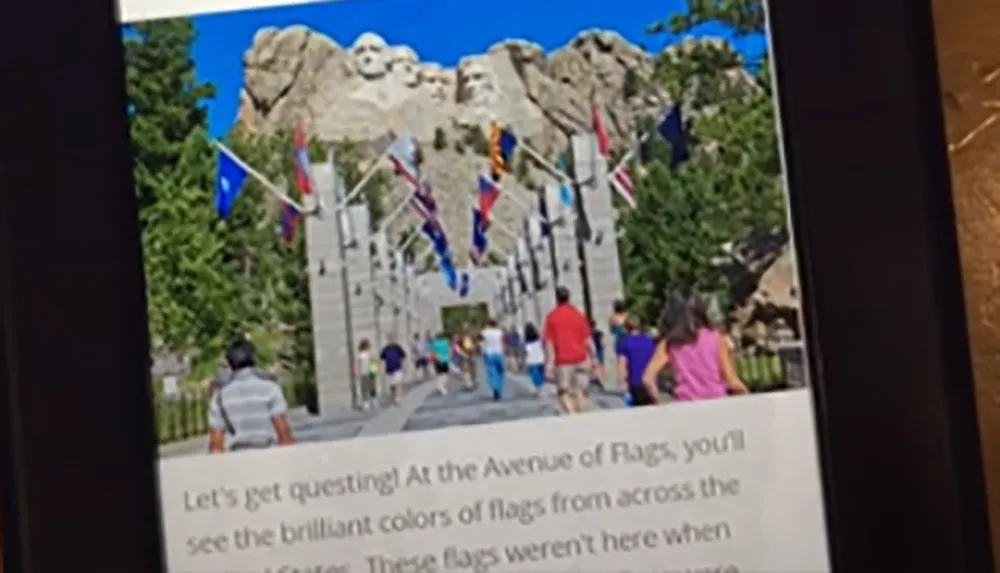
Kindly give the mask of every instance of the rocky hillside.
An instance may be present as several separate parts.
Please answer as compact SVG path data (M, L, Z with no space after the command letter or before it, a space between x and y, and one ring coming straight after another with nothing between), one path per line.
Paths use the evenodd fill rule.
M409 46L393 46L377 34L365 33L347 48L305 27L260 29L244 57L245 77L238 120L254 131L265 131L303 121L311 133L324 140L374 141L388 131L412 133L424 146L426 171L445 211L445 221L457 241L467 245L469 221L477 174L485 168L485 128L493 118L511 126L521 139L550 159L566 147L570 134L590 129L590 94L605 108L605 123L613 139L620 142L634 135L636 118L655 114L669 98L667 94L625 95L637 92L625 84L643 85L653 70L653 57L612 31L584 31L560 49L546 55L540 46L523 40L506 40L487 49L485 53L463 57L454 70L425 61ZM532 200L531 189L539 189L550 177L530 163L503 181L504 189L528 203ZM514 201L501 201L497 208L497 220L513 227L521 213ZM511 240L498 232L490 237L501 250L511 248ZM391 228L398 233L408 224L402 220ZM405 191L400 185L392 199L400 198Z

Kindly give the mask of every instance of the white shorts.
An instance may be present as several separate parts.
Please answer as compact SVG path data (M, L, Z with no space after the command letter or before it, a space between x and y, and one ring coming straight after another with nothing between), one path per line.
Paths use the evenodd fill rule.
M404 381L403 371L399 370L387 376L388 383L391 385L401 385Z

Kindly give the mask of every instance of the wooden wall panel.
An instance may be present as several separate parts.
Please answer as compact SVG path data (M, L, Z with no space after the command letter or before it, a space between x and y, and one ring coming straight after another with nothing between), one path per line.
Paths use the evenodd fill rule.
M994 554L1000 563L1000 0L934 0L935 29L945 117L950 149L953 185L976 386L978 414L981 431L993 537Z

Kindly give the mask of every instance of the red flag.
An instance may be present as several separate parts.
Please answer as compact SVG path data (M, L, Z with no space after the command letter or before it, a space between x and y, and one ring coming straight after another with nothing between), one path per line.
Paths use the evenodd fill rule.
M501 193L498 185L488 177L480 175L478 183L479 197L479 211L482 215L484 220L489 221L492 217L492 208L499 198Z
M312 191L311 187L310 168L306 136L300 122L295 126L294 137L294 147L296 170L296 182L300 192L303 197L311 195Z
M596 102L592 100L591 105L592 118L591 116L592 127L597 139L599 153L606 158L610 157L611 153L610 139L604 126L601 111Z
M609 181L614 190L627 202L630 207L634 209L636 206L636 201L633 184L629 172L628 166L624 164L612 172Z

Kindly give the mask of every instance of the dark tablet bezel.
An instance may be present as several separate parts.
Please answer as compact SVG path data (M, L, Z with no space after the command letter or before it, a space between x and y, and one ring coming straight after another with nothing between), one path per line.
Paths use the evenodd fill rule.
M832 559L837 571L992 571L992 567L955 232L928 3L924 0L808 2L772 0L772 15L797 247L807 312ZM3 558L6 571L155 572L163 569L149 389L143 279L128 157L121 38L112 1L17 2L4 9L9 22L44 22L45 26L13 25L0 38L14 68L4 97L0 167L0 299L3 303L2 421Z

